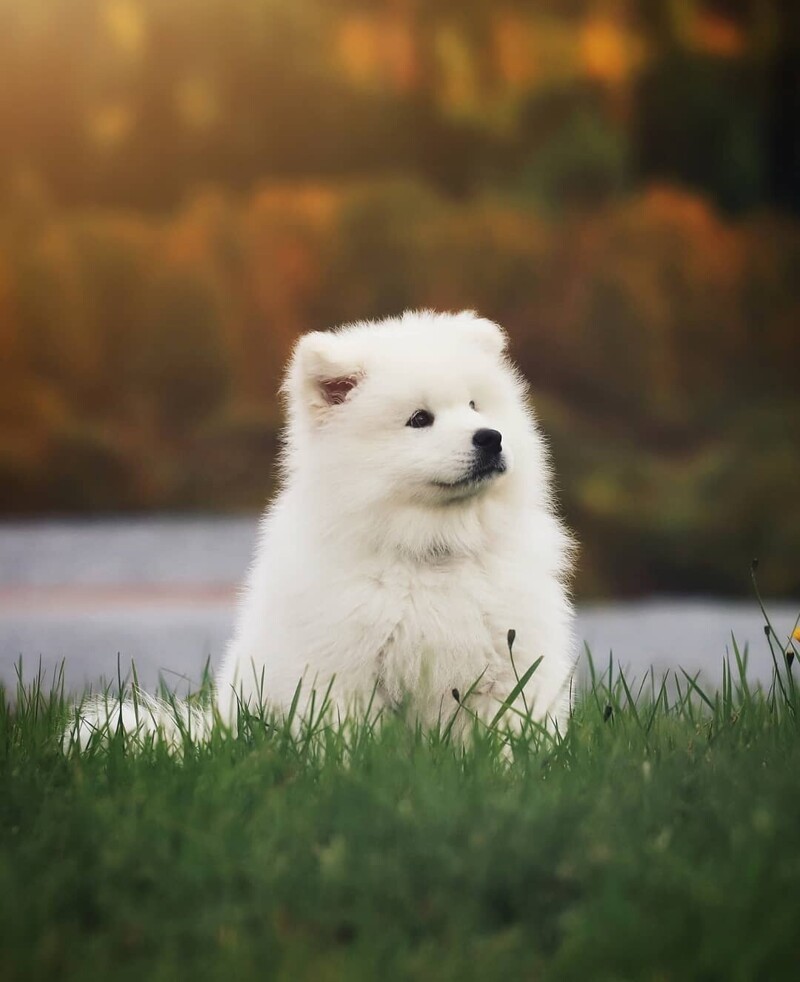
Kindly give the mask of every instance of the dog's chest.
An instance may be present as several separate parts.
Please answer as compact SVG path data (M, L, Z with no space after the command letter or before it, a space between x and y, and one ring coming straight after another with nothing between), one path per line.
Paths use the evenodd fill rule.
M479 569L466 565L394 569L375 579L371 623L377 629L375 640L376 673L383 688L393 701L401 699L407 694L451 692L452 688L469 686L482 672L491 671L500 632L494 614L494 592Z

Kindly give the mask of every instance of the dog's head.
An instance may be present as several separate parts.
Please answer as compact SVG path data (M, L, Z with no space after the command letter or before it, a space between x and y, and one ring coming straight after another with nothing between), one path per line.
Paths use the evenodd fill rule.
M430 508L471 504L500 494L514 482L519 459L531 458L531 444L540 445L525 399L524 385L505 354L506 336L498 326L469 312L453 315L421 312L377 323L359 323L333 331L307 334L297 344L285 383L290 421L286 459L290 470L304 473L337 497L368 509L385 503Z

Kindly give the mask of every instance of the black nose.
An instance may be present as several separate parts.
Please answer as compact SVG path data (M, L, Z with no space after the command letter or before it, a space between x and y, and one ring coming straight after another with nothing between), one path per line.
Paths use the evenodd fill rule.
M488 454L496 455L500 453L502 444L502 434L496 430L487 428L483 428L478 430L474 433L472 438L474 446Z

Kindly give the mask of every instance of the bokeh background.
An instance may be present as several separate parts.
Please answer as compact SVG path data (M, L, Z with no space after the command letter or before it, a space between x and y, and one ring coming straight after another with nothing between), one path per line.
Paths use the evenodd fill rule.
M158 512L254 512L268 497L280 421L275 391L283 362L298 332L417 307L475 308L507 327L553 448L564 510L581 543L579 596L748 592L750 559L758 555L764 592L788 597L800 590L800 5L786 0L25 0L0 0L0 510L6 518Z

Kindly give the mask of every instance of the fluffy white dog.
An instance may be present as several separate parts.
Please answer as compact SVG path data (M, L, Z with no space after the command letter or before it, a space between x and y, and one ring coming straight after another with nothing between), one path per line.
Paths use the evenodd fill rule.
M526 398L526 385L505 354L506 337L498 326L469 312L456 314L408 313L399 318L303 335L294 350L283 387L289 416L284 442L282 489L263 517L255 558L241 601L237 627L216 679L217 709L224 722L235 724L239 705L260 704L286 712L301 684L297 712L302 716L312 692L329 694L332 711L342 717L365 710L401 711L427 727L447 722L471 688L458 728L464 729L474 715L491 721L529 666L542 657L524 692L526 711L543 723L564 725L572 663L572 609L565 583L570 565L571 542L554 511L546 450ZM146 706L162 726L169 713ZM123 726L133 724L131 707L123 707ZM507 632L515 631L512 664ZM511 711L504 722L520 718Z
M425 725L432 725L455 710L453 689L463 695L478 680L469 704L480 717L492 718L530 664L543 655L525 697L536 718L563 721L571 661L572 610L563 581L569 565L569 540L553 511L546 451L526 401L525 384L504 354L506 337L496 325L467 312L457 315L413 313L378 323L358 323L332 332L307 334L296 346L284 386L289 416L285 442L283 489L263 519L256 557L243 598L236 634L221 666L216 686L222 714L230 720L238 701L262 700L285 710L291 703L301 677L305 690L327 691L342 714L367 706L404 707ZM509 628L516 632L513 665L507 642Z

